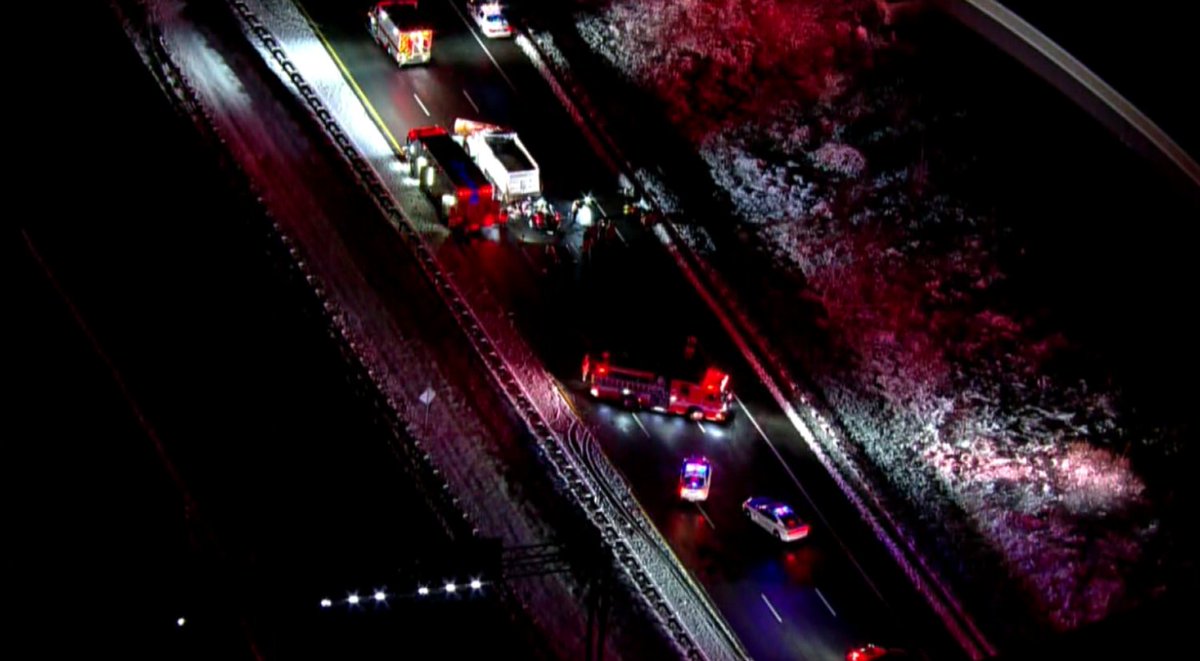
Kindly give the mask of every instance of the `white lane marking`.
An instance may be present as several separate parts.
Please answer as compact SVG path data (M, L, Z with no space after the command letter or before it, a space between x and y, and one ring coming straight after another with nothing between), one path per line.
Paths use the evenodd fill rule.
M652 438L652 436L644 425L640 420L636 412L631 414L634 420L648 438Z
M481 112L477 104L471 97L465 89L461 91L465 97L476 112L479 113Z
M568 241L564 241L563 245L565 245L569 253L578 261L581 257L580 249L574 246L572 242Z
M695 502L696 507L698 508L700 512L713 530L715 530L715 525L709 516L702 507L699 502Z
M417 103L425 114L427 116L431 116L430 112L425 105L417 95L415 92L413 96Z
M695 421L697 425L700 429L702 433L707 434L707 432L705 428L699 420L698 420L696 421Z
M773 606L768 599L764 593L760 593L761 598L773 615L778 622L782 625L782 619L776 610Z
M627 245L628 243L625 238L621 233L618 228L614 228L615 232L618 237L622 243Z
M515 86L505 73L478 35L475 30L472 24L459 8L455 2L447 2L451 7L460 17L467 26L470 33L493 64L510 89L516 94L517 90Z
M815 591L822 601L826 606L834 617L837 617L836 613L832 607L822 594L819 589L814 587Z
M870 588L883 603L887 603L882 594L873 582L846 545L831 527L828 521L804 488L795 474L745 405L740 398L735 395L736 401L760 435L764 439L787 473L821 521L825 528L841 547L847 558L851 561Z

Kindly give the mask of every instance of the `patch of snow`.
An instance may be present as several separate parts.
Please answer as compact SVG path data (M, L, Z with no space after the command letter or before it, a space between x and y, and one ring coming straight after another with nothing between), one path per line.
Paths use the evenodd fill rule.
M445 234L426 203L413 204L419 195L396 167L396 157L292 3L281 0L250 0L237 6L252 44L322 123L381 210L402 231L416 260L467 334L501 392L523 418L560 485L600 530L628 581L682 655L737 658L736 639L721 629L723 623L628 494L616 472L601 455L584 458L595 441L583 431L556 383L536 359L505 312L467 270L438 263L425 241L435 242ZM322 166L307 157L316 151L283 111L272 117L260 116L273 92L260 88L262 100L251 113L244 104L222 104L227 85L200 85L200 102L211 111L209 120L263 194L264 203L279 220L281 232L344 338L395 410L411 422L410 431L482 533L514 546L550 541L553 537L527 498L496 499L496 486L505 473L483 422L467 415L469 398L430 356L399 316L379 313L389 307L354 261L334 228L336 212L319 196L321 173L309 172ZM575 584L560 576L517 581L511 588L548 632L582 631ZM223 49L196 48L196 27L177 20L167 22L166 42L188 76L202 82L213 68L203 64L206 52L222 62L231 56ZM577 657L579 640L547 636L563 658ZM428 407L415 405L426 386L439 394ZM521 485L508 482L504 491L520 495ZM361 165L364 156L374 171L369 177ZM415 424L429 414L437 424ZM238 78L232 66L221 75ZM309 177L309 186L295 185Z
M996 250L1006 236L993 217L931 184L925 156L908 147L907 164L895 158L905 137L923 132L937 117L910 106L899 87L868 87L856 74L892 46L883 25L903 3L762 0L615 0L604 3L580 3L574 26L585 43L633 83L658 97L666 114L693 143L737 211L738 221L762 238L779 269L801 271L812 290L792 293L821 303L832 345L845 360L811 372L853 442L944 536L980 535L1005 558L1007 569L1029 588L1045 622L1061 630L1098 620L1145 597L1122 578L1158 563L1141 542L1163 532L1151 518L1145 486L1130 463L1111 449L1121 439L1121 393L1111 386L1049 371L1051 361L1074 346L1062 333L1040 331L1033 320L982 304L1005 279ZM692 247L714 248L681 224L675 228ZM929 145L927 149L953 150L954 145Z

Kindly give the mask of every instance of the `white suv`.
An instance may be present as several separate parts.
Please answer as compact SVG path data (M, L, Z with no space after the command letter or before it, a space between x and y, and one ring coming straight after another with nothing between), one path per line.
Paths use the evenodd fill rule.
M804 538L809 534L810 526L805 522L787 505L779 501L763 497L754 497L746 500L742 506L743 511L752 521L783 541L787 542Z
M476 0L467 3L467 10L484 35L490 38L510 37L514 34L512 29L503 13L501 4L497 2L480 2Z

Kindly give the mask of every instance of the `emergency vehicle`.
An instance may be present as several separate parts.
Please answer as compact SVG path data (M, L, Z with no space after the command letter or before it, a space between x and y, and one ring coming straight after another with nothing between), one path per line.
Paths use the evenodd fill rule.
M504 219L494 195L492 184L449 132L438 126L411 129L407 134L406 155L411 176L417 178L421 189L431 200L451 230L473 231L501 223Z
M483 34L490 38L498 38L509 37L513 36L513 31L504 14L500 2L485 2L478 0L473 0L467 4L468 11Z
M685 458L681 469L679 484L679 494L681 499L693 502L708 500L712 474L712 466L708 459L702 456Z
M742 507L743 512L756 524L782 541L787 542L798 540L807 537L810 531L810 525L799 517L789 505L775 499L764 497L752 497L743 502Z
M637 369L614 364L608 351L597 356L585 354L582 365L582 377L590 395L595 399L615 401L630 409L646 409L668 414L685 416L691 419L723 422L730 418L734 396L729 387L730 379L728 374L714 367L701 364L695 353L694 340L690 340L682 360L670 361L660 370Z
M417 0L386 0L375 5L368 14L370 31L373 37L400 66L425 63L431 59L433 36L432 24L418 11Z

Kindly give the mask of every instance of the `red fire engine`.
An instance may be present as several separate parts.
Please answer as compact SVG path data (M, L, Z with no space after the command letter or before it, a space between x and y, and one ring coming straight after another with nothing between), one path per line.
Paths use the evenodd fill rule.
M730 379L728 374L714 367L696 365L693 343L689 342L684 361L669 369L669 374L614 365L608 352L601 353L599 357L585 355L582 365L582 377L590 395L595 399L616 401L631 409L646 409L669 414L686 416L691 419L719 422L727 421L731 413L734 396L729 387Z
M433 40L433 32L430 22L418 10L416 0L386 0L376 4L369 13L369 25L372 36L400 66L425 63L430 60Z

